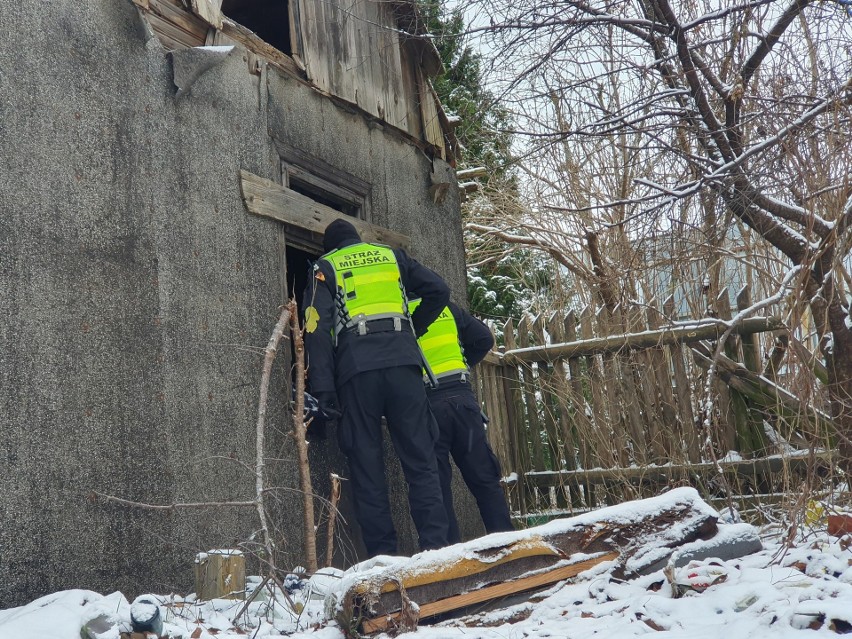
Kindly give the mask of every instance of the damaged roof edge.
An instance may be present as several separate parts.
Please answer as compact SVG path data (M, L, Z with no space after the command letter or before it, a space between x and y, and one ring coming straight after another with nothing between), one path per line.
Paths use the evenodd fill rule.
M413 96L415 101L426 99L435 104L430 116L426 107L408 107L408 116L396 105L396 94L381 96L376 110L369 107L373 102L362 103L359 92L348 96L345 85L343 93L336 91L321 63L311 73L303 60L301 40L293 51L286 52L270 44L252 30L221 13L221 0L192 0L191 6L184 0L131 0L168 51L222 44L239 45L250 53L249 71L257 74L262 61L307 85L339 104L362 113L369 120L385 124L392 130L400 130L406 139L428 152L444 159L452 166L456 164L459 146L452 126L429 80L444 71L441 58L415 2L406 0L394 0L386 17L396 23L387 25L406 49L409 60L420 79L414 79L415 90L421 97ZM431 116L435 118L438 132L425 124ZM410 117L417 113L421 116L421 130ZM190 87L178 85L180 92L185 93ZM387 115L382 106L389 108ZM409 124L403 124L408 117Z

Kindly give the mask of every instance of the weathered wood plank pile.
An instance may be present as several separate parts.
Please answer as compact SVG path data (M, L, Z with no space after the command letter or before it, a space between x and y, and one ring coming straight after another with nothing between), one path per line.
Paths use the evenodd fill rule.
M389 630L410 630L429 619L453 613L458 614L469 606L493 602L572 578L598 566L614 577L626 579L664 568L675 552L698 540L713 540L719 531L717 513L690 488L680 488L660 496L602 509L575 517L558 520L524 531L494 534L438 551L422 553L412 558L395 561L386 566L348 575L333 598L338 622L345 632L366 634ZM740 543L735 551L743 554L761 549L755 534L744 544Z

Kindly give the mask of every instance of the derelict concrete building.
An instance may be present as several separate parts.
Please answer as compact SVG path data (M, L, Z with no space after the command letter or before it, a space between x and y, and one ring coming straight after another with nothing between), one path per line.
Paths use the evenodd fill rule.
M92 491L150 504L251 499L255 483L243 465L253 460L261 355L284 299L303 287L308 260L320 253L322 227L336 215L351 215L369 237L408 247L412 255L447 278L458 297L464 296L464 262L452 130L428 82L441 65L408 0L100 0L96 2L0 0L0 505L0 606L13 606L58 589L186 592L192 585L191 559L198 550L246 544L258 524L252 511L238 508L153 511L91 499ZM298 486L292 443L287 436L288 369L280 358L270 408L269 472L274 486ZM299 494L283 491L276 499L283 565L299 559L302 544ZM333 440L311 445L315 487L322 494L330 469L346 470ZM413 551L415 539L400 478L391 489L404 550ZM354 540L341 540L341 551L352 561Z

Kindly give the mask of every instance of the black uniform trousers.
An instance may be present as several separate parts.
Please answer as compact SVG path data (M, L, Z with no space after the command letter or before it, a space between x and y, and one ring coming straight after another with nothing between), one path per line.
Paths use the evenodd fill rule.
M407 481L410 512L417 530L421 550L440 548L447 544L448 520L443 503L434 449L437 433L437 426L431 413L423 384L421 369L416 366L397 366L358 373L338 388L338 396L343 413L338 432L339 445L348 458L358 520L368 555L397 554L397 538L391 515L383 458L381 416L386 416L389 433Z
M514 530L501 483L499 462L491 449L486 437L481 409L468 383L455 383L453 387L446 390L436 390L429 393L430 404L439 426L439 439L435 448L444 502L449 522L449 543L458 543L461 539L453 504L451 488L452 470L449 458L451 454L467 486L475 498L484 525L488 533Z

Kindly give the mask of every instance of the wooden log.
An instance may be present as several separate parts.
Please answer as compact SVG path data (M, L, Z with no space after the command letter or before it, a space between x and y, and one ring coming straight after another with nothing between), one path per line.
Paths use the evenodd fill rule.
M634 334L620 334L594 338L590 337L575 342L522 349L507 349L503 356L507 363L513 363L543 361L552 361L556 359L616 352L632 349L639 349L668 344L690 343L710 339L718 339L729 327L722 321L710 318L691 323L674 325L651 331ZM782 319L773 317L757 317L746 319L732 331L737 334L773 331L784 327Z
M196 596L199 600L206 601L213 599L243 599L245 595L245 557L240 550L221 549L200 553L196 557L194 567Z
M361 578L353 577L340 597L343 627L355 628L361 622L374 621L399 612L406 603L403 596L423 610L425 606L505 582L509 584L536 574L544 574L576 561L617 555L618 563L612 573L620 578L649 572L664 562L677 547L698 539L708 539L716 533L716 512L702 501L693 488L676 488L662 496L635 501L629 509L617 507L601 509L575 517L553 521L541 527L517 533L499 533L444 549L436 558L432 552L401 560ZM499 591L487 591L483 596L488 598Z

